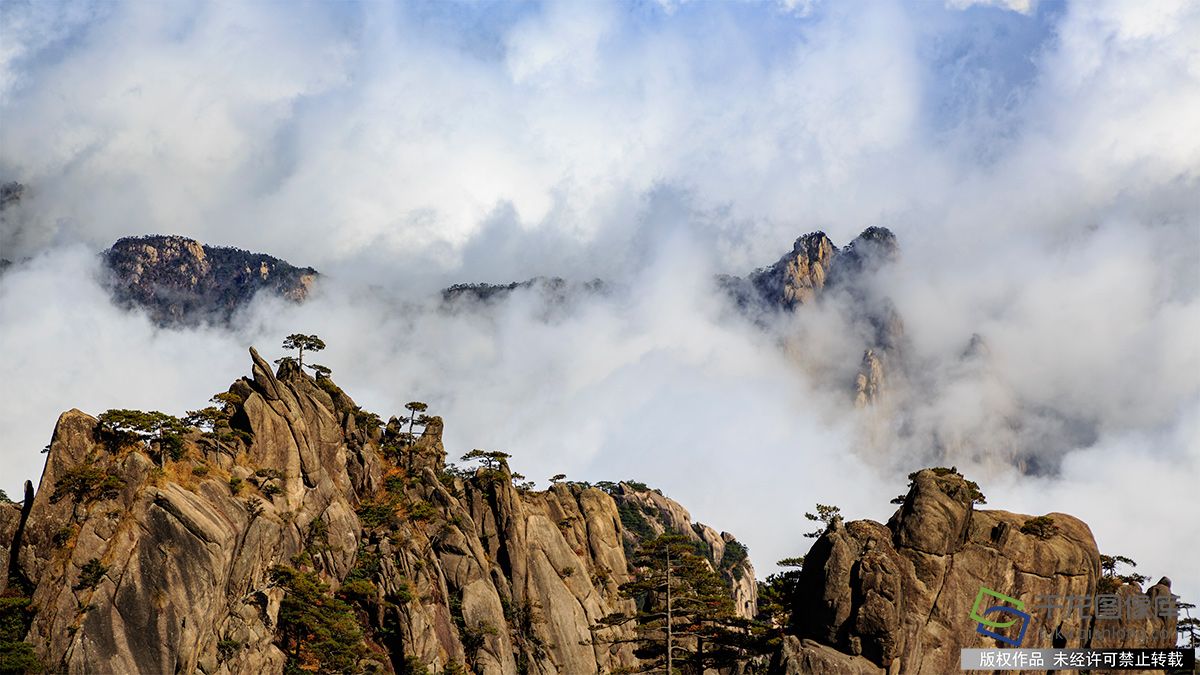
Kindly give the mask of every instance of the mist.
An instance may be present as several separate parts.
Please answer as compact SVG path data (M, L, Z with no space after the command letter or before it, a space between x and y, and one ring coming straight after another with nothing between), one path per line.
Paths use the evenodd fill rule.
M1024 513L1067 512L1090 523L1102 552L1133 556L1144 574L1170 575L1186 600L1200 595L1200 496L1200 49L1200 10L1186 3L888 3L692 4L309 4L285 13L272 4L9 3L0 8L0 179L26 184L25 197L0 215L0 258L19 261L0 277L0 455L8 494L39 475L55 418L65 409L152 408L181 415L249 371L248 345L273 355L288 332L318 333L330 347L317 358L358 403L386 417L416 398L444 417L451 457L477 447L511 452L513 468L540 482L560 471L577 480L641 479L684 504L697 519L739 536L764 575L776 559L804 553L812 503L837 503L850 518L887 519L912 469L952 462L983 487L991 507ZM842 246L870 224L894 230L902 255L872 281L902 315L916 376L895 385L890 406L904 415L904 435L889 412L854 410L851 382L864 346L844 305L832 301L757 325L737 313L712 280L774 262L798 235L821 228ZM164 329L108 300L97 253L121 236L156 232L262 251L324 272L313 298L299 306L260 296L229 329ZM442 308L436 290L459 281L516 281L537 275L606 279L613 292L578 295L549 313L537 291L520 291L489 308ZM961 355L975 333L987 340L986 363L964 363ZM1040 458L1044 471L1021 471L1015 456Z

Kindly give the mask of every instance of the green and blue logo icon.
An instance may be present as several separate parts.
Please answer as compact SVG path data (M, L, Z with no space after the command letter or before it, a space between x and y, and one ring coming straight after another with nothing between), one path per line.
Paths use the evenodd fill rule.
M978 623L977 632L988 637L993 638L1014 647L1019 647L1023 641L1028 627L1032 620L1030 614L1026 613L1024 602L981 586L970 614L970 619ZM1014 617L1006 620L994 620L1005 614ZM1013 628L1020 621L1020 628ZM996 615L989 619L987 615ZM1015 638L1010 636L1016 632Z

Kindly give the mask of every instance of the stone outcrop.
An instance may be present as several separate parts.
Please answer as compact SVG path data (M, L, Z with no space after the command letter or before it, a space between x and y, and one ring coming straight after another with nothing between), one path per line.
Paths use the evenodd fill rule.
M110 274L109 282L115 299L124 306L142 308L156 322L162 325L213 323L225 324L261 290L297 302L308 297L318 273L311 268L299 268L271 256L232 248L207 246L182 236L155 236L121 238L102 255Z
M734 537L692 522L683 507L657 493L625 484L607 491L582 484L557 483L543 493L519 488L505 464L468 471L445 465L441 419L433 417L414 435L400 419L385 423L361 409L328 378L316 381L285 360L276 374L253 349L252 376L233 383L227 395L225 432L187 430L173 454L167 439L122 440L84 411L66 411L57 422L39 489L20 508L0 504L0 539L14 565L5 583L24 588L35 608L26 640L47 667L56 672L125 672L280 673L289 659L280 631L286 590L278 574L281 565L312 570L335 597L352 597L363 637L357 668L377 672L441 672L448 667L481 674L598 674L636 665L628 627L593 629L608 614L633 608L617 588L632 575L625 553L641 535L626 529L622 509L638 508L650 533L676 529L708 547L714 567L726 574L744 615L754 614L754 572L744 553L729 564Z
M1170 597L1170 581L1165 579L1144 593L1136 587L1102 576L1099 553L1088 525L1071 516L1053 512L1042 520L1003 511L974 509L978 488L951 470L924 470L915 474L903 504L886 525L866 520L843 523L835 519L806 556L792 617L795 636L785 643L778 660L780 673L940 673L956 671L961 648L1004 646L978 633L969 613L982 587L1025 603L1025 609L1032 617L1022 647L1158 647L1174 645L1175 617L1135 616L1125 611L1132 596L1143 596L1142 602L1154 608L1155 597ZM1109 620L1082 606L1106 595L1105 583L1116 587L1108 590L1122 610Z

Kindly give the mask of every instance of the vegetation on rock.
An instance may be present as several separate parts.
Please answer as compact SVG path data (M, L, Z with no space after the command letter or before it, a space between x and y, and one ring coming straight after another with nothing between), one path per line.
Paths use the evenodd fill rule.
M700 674L709 669L733 666L764 648L765 625L737 617L728 587L705 559L697 554L685 537L673 532L639 542L630 563L634 569L634 579L620 586L622 595L636 600L637 611L612 613L597 624L596 629L635 624L636 636L631 640L637 645L636 654L643 660L642 669L664 668L667 673L678 667L684 672Z

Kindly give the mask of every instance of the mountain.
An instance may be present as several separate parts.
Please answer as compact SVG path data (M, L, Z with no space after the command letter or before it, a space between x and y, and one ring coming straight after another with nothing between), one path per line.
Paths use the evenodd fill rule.
M268 673L313 664L286 648L290 613L316 602L335 614L321 654L355 672L595 673L638 664L631 645L632 626L608 628L610 641L591 646L592 626L614 611L633 609L617 588L632 576L627 554L640 539L671 530L689 540L721 574L742 617L757 613L754 572L748 557L726 555L737 539L691 520L685 508L643 485L627 482L598 487L560 481L541 493L523 486L504 460L470 472L445 464L441 418L428 417L412 443L404 441L408 427L395 418L386 424L360 408L327 377L316 381L286 360L276 374L252 349L252 377L237 380L221 397L223 408L210 410L211 432L179 426L146 442L77 409L62 414L55 429L38 490L28 484L24 508L11 503L0 508L0 541L10 553L5 594L38 609L27 620L26 644L50 670L76 672L151 672Z
M720 276L717 283L742 310L751 316L792 311L827 299L843 303L864 340L862 360L853 386L856 406L866 407L878 401L884 394L888 377L902 376L904 368L904 323L889 298L879 292L873 283L875 274L898 258L900 251L896 236L886 227L869 227L843 248L838 248L824 232L813 232L797 238L791 250L769 266L757 270L744 277Z
M209 246L181 236L153 235L122 238L101 255L110 274L108 282L116 301L123 306L142 308L159 325L195 325L203 323L228 324L237 310L245 306L261 291L272 293L286 299L299 302L309 294L319 273L311 268L299 268L272 256L233 248Z

